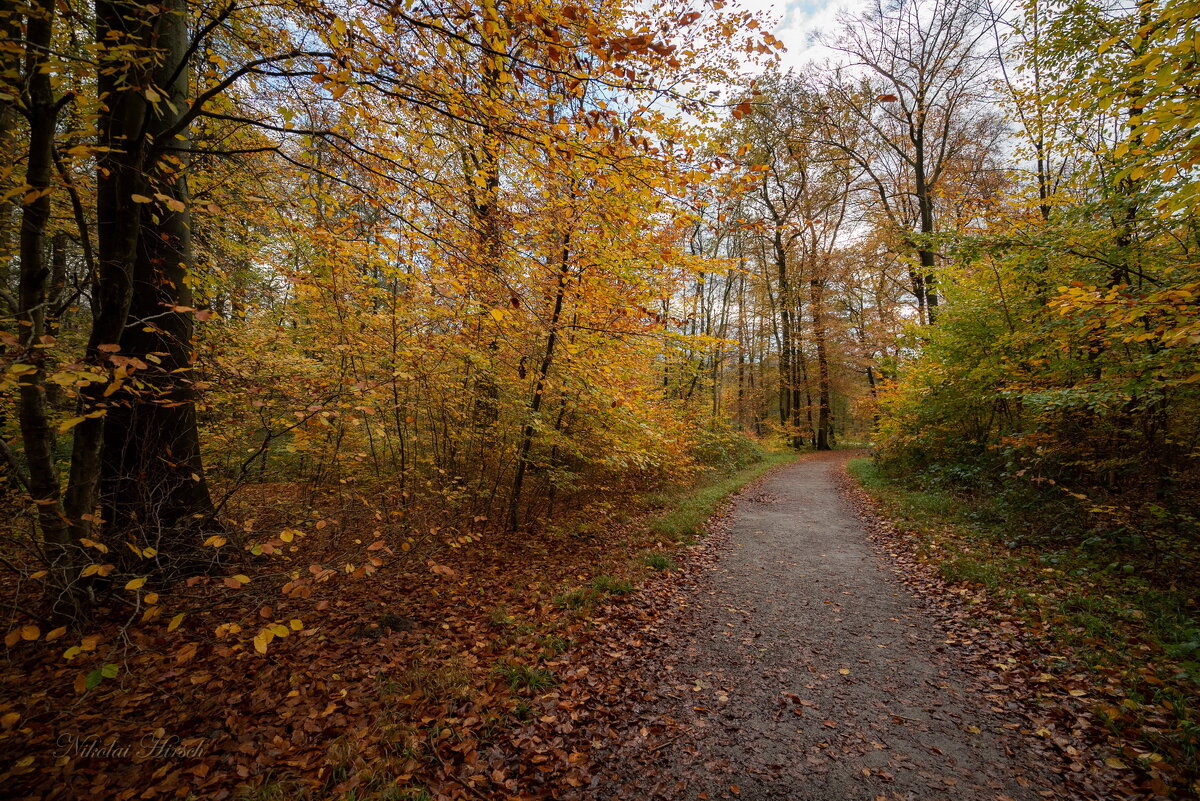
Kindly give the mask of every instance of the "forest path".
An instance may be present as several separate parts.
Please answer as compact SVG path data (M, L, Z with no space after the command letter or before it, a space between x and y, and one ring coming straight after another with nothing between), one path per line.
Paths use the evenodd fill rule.
M980 688L947 651L932 615L888 567L837 484L850 452L811 455L771 473L738 498L730 518L727 549L700 580L689 601L666 622L673 644L657 655L658 675L647 680L657 701L638 717L669 721L687 733L651 755L628 749L607 765L609 778L620 778L603 797L820 801L1034 799L1051 784L1015 734L1001 726L1016 722L993 714Z

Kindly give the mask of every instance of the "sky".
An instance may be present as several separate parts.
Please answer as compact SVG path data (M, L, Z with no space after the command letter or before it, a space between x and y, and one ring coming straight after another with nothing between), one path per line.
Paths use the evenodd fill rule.
M764 22L777 22L771 32L786 45L787 52L782 54L782 64L784 68L790 67L799 68L835 55L832 51L813 41L813 36L819 32L836 33L838 11L844 9L852 11L863 6L863 0L738 0L737 5L752 11Z

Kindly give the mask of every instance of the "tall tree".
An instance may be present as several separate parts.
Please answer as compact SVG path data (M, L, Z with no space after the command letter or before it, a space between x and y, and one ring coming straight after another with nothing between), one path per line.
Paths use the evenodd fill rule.
M108 533L169 555L180 555L200 545L194 531L199 523L212 523L213 506L202 467L195 404L193 296L188 281L193 262L191 217L185 169L189 166L189 125L193 116L191 15L186 0L172 0L151 8L121 0L99 0L96 15L106 48L101 59L99 86L106 103L98 123L102 152L97 181L99 266L96 319L89 342L89 359L114 368L114 381L90 399L96 408L104 408L99 495ZM90 472L95 445L90 421L77 434L73 470ZM81 510L89 504L82 496L76 503Z
M989 28L975 0L901 0L893 6L876 0L862 16L843 19L843 32L831 44L849 58L834 69L827 86L832 106L827 138L853 159L865 173L882 211L901 234L916 259L909 276L921 318L931 322L936 318L938 299L935 243L931 239L938 230L939 190L948 167L969 149L994 147L1001 130L998 116L986 106L992 52L988 46Z

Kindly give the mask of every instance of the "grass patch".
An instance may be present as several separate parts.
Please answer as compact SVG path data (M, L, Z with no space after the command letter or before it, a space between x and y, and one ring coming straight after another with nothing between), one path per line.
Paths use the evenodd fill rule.
M646 555L643 559L643 564L649 568L658 571L669 571L677 569L678 565L668 554L661 552L655 552Z
M592 605L598 598L597 594L589 588L578 588L559 593L552 597L552 602L557 606L567 609L581 609Z
M471 674L459 657L451 657L435 664L414 660L407 668L401 669L379 679L380 691L383 696L394 695L418 695L432 701L450 700L459 701L465 700L470 696Z
M633 592L635 588L631 582L619 577L608 575L602 575L597 577L587 586L565 591L554 596L551 601L559 607L567 609L588 609L602 601L606 596L615 595L625 595Z
M679 542L698 537L702 532L704 524L717 510L725 499L759 477L772 468L795 460L799 454L793 450L768 451L762 460L750 466L677 496L660 496L663 505L669 507L667 511L651 523L651 531L665 539Z
M521 664L509 663L498 666L495 670L495 674L505 680L514 692L525 690L533 692L538 692L553 687L557 681L553 673L548 669Z
M236 787L234 791L234 798L238 801L287 801L299 797L302 792L299 782L289 779L273 779L269 773L258 785L252 786L243 784Z
M503 604L494 608L488 615L488 623L493 627L502 629L512 627L516 625L517 621L516 617L510 613L507 607Z
M538 641L543 651L543 655L547 658L552 658L561 654L568 650L571 644L570 640L558 635L549 634L541 636Z
M599 593L613 595L620 595L632 593L634 588L631 582L625 579L619 577L607 575L602 575L595 578L591 584L592 589Z

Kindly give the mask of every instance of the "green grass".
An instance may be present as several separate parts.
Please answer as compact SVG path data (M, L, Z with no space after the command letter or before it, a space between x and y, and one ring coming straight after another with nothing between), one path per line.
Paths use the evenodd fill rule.
M553 634L547 634L539 638L539 643L543 650L543 656L547 658L552 658L561 654L568 650L571 644L571 641L561 636Z
M591 606L598 599L598 595L592 590L588 588L578 588L559 593L553 596L552 601L556 606L568 609L580 609Z
M498 666L495 670L495 674L505 680L513 691L528 690L534 692L548 689L557 683L555 676L550 670L543 668L526 665L509 663Z
M565 591L554 596L552 600L557 606L568 609L589 609L603 600L608 595L625 595L633 592L635 588L629 580L609 575L602 575L597 577L586 587L581 587Z
M997 588L1002 580L998 567L994 564L964 555L956 555L942 561L939 565L939 570L943 577L952 582L978 584L991 589Z
M621 595L633 592L634 588L631 582L625 579L619 577L607 575L602 575L595 578L591 583L592 589L599 593L614 595Z
M515 626L517 622L516 618L509 611L503 604L494 608L488 615L488 623L494 627L503 629Z
M653 552L643 557L643 564L649 568L658 571L669 571L677 569L678 565L668 554L661 552Z
M670 541L687 541L699 536L705 523L717 510L725 499L759 477L772 468L795 460L799 454L792 450L768 451L762 461L677 496L664 498L668 510L651 523L652 532Z

